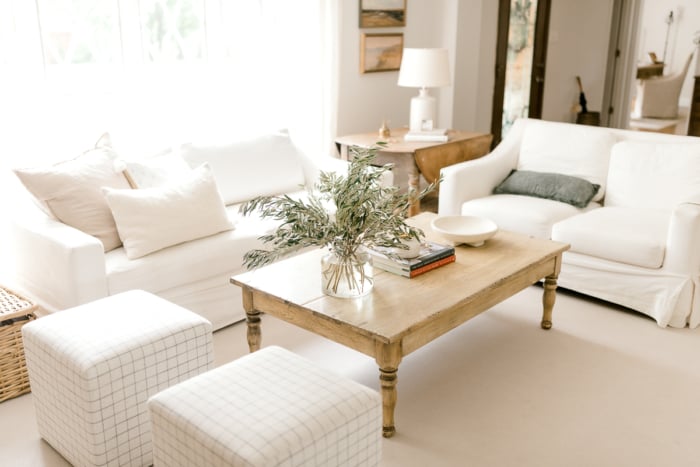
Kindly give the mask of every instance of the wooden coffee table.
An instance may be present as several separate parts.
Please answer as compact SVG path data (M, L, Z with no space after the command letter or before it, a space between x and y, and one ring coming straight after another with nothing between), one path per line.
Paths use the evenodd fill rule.
M562 253L569 248L568 244L533 238L515 233L501 231L479 248L463 246L456 247L457 261L411 279L375 269L374 287L371 293L359 299L343 299L326 296L321 291L320 264L323 250L315 250L286 259L262 268L232 277L230 282L243 288L243 303L247 316L247 338L251 352L259 350L261 342L260 314L267 313L373 357L378 364L383 406L383 436L390 437L395 433L394 412L397 399L397 371L402 358L459 325L544 278L542 329L551 329L557 277L560 270ZM424 213L409 219L410 223L423 229L428 239L445 241L430 229L430 222L436 214Z

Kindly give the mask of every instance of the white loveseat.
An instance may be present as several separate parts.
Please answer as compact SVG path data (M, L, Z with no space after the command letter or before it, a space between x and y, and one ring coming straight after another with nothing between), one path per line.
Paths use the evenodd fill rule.
M491 218L503 229L569 243L572 248L563 255L563 263L558 282L560 286L630 308L654 318L660 327L697 327L700 322L700 138L522 119L515 123L503 141L490 153L482 158L443 168L439 202L439 215L477 215ZM601 185L594 197L582 207L553 199L572 194L559 192L546 198L522 194L540 190L538 177L544 177L543 173L565 174L590 185ZM531 186L494 195L494 190L514 171L520 175L529 173Z
M105 191L105 196L113 196L111 207L122 209L122 219L114 212L119 237L132 236L129 244L112 248L95 236L65 224L53 216L33 206L14 219L11 228L11 239L15 260L15 287L34 299L50 312L64 309L131 289L146 290L204 316L217 329L244 318L240 289L228 283L231 276L243 271L242 258L246 251L263 246L257 238L277 227L275 221L239 215L239 204L261 194L301 193L316 182L319 170L344 172L347 163L331 157L313 160L300 152L285 132L224 145L212 146L181 145L177 150L143 160L126 162L127 173L148 187L133 191L118 175L118 188ZM188 201L189 192L175 194L181 197L180 204L158 209L164 195L162 191L174 179L186 178L197 166L210 180L202 186L202 178L187 190L205 193L204 198L221 205L221 209L210 211ZM200 227L218 216L216 224L209 233ZM220 200L212 192L211 173L220 196ZM188 232L197 239L181 241ZM117 159L117 170L121 170L124 160ZM163 242L175 244L161 248ZM149 236L145 242L139 235ZM132 222L127 231L126 222Z

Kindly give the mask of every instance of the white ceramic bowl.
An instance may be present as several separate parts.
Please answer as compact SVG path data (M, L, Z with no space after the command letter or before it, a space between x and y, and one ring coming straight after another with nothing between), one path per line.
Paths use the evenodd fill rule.
M474 216L445 216L435 218L431 223L433 230L441 234L444 238L457 244L467 244L473 246L480 246L497 232L498 228L494 222L485 218Z

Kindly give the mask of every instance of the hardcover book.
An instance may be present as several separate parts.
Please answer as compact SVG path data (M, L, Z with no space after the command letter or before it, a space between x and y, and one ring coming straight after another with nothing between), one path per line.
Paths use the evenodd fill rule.
M399 258L391 254L391 249L378 247L374 249L369 250L372 256L374 266L381 269L407 277L413 277L441 265L446 264L455 260L455 250L453 246L441 244L435 242L427 241L422 244L420 253L417 257L408 259Z

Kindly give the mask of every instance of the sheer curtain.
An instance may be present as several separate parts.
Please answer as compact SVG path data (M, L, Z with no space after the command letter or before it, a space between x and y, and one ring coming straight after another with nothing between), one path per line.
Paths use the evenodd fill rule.
M311 158L331 154L336 128L339 8L335 0L64 0L3 0L0 4L0 124L2 151L0 159L0 196L7 201L18 184L10 171L11 167L36 165L71 158L92 146L104 131L110 132L116 149L127 158L152 154L171 145L188 141L225 142L287 128L295 141ZM0 214L0 270L8 244L3 223L12 213L13 203L3 202Z

